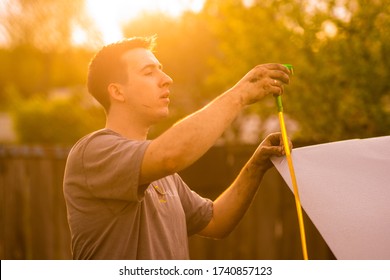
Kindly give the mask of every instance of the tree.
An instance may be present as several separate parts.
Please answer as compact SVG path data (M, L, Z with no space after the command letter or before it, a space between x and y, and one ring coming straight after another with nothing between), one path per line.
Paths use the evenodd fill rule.
M206 0L202 11L198 13L186 13L176 19L161 15L145 15L127 24L124 29L126 37L158 34L157 56L163 64L166 72L173 77L171 118L151 134L155 136L178 119L194 111L231 86L256 64L275 62L293 64L295 72L290 85L285 87L284 104L286 117L297 121L300 129L293 137L311 143L387 135L390 129L390 86L388 82L390 73L390 0L334 0L330 1L292 0L255 0L251 1L233 0L220 1ZM85 22L80 17L81 7L76 13L72 13L84 1L35 1L19 0L7 16L0 19L0 23L8 28L14 28L13 48L0 50L0 99L10 102L16 92L24 99L34 96L47 96L51 88L85 84L85 72L92 53L77 48L63 49L70 41L70 25ZM277 114L273 98L268 98L257 105L251 106L246 113L259 115L263 122ZM43 42L38 41L46 29L45 24L56 30ZM239 118L232 131L239 127L245 118ZM61 15L57 15L58 8L64 10ZM24 18L25 11L31 12ZM30 32L32 26L36 32ZM2 109L8 107L2 103ZM61 33L63 40L58 40Z
M100 40L99 35L96 28L86 13L84 7L84 0L75 0L71 1L63 0L15 0L3 2L4 10L0 21L0 25L5 31L5 36L7 40L7 47L11 48L19 46L30 46L44 52L57 52L66 50L72 47L73 39L73 32L76 26L83 30L93 40Z
M26 0L20 1L10 1L3 3L5 11L0 19L0 24L3 28L7 44L0 51L1 62L0 67L0 98L7 100L7 88L15 88L25 99L38 94L47 94L52 88L83 84L85 83L85 73L89 61L92 56L92 51L73 46L73 32L75 27L83 28L92 42L100 42L98 33L86 15L84 8L84 0L69 1L61 0L40 0L36 1ZM3 102L2 107L7 107Z
M219 43L218 48L218 56L213 65L213 73L208 79L210 87L221 88L232 83L255 64L271 61L294 64L295 72L291 84L285 88L287 93L284 97L285 114L298 121L300 130L296 137L308 143L315 143L361 137L371 137L389 134L390 125L389 104L389 33L389 0L379 0L369 3L363 0L335 1L299 1L295 0L265 1L252 1L252 5L246 6L239 0L229 0L222 3L214 0L208 0L203 11L210 15L209 22ZM263 103L252 107L264 119L276 112L272 99L268 99L269 103Z
M388 135L390 126L389 95L389 83L390 67L389 60L390 24L389 1L355 1L351 0L342 2L331 1L315 12L311 18L305 20L302 14L299 21L301 28L306 31L302 37L302 52L300 56L304 64L297 67L297 76L294 80L294 93L289 100L292 115L298 120L302 128L300 137L316 142L332 141L353 138L361 138Z
M230 0L222 2L214 0L208 0L205 5L203 12L207 18L208 23L217 42L217 50L214 57L210 59L212 70L211 75L207 77L207 86L215 92L222 92L239 80L247 71L256 65L271 62L298 64L300 59L296 50L291 43L296 38L289 28L291 19L286 16L291 7L289 1L255 1L250 5L246 5L240 0ZM263 121L258 129L259 133L269 130L265 125L265 120L276 114L274 98L267 98L257 105L250 106L246 113L258 115ZM233 124L231 134L236 134L236 139L231 140L234 142L238 141L238 135L243 125L241 121L247 118L240 118ZM263 136L259 134L259 139Z
M103 109L88 102L82 102L84 92L80 92L73 95L72 99L62 99L48 100L37 97L31 99L25 102L19 102L20 105L13 111L14 122L19 142L30 144L48 144L53 145L57 144L68 145L72 145L83 136L92 131L99 129L104 126L105 115Z
M98 123L103 126L101 111L93 107L85 107L80 101L78 94L69 96L70 100L51 100L51 93L59 89L71 89L85 84L87 66L93 54L91 50L73 44L73 33L75 28L83 29L92 42L101 43L100 35L84 11L84 0L69 1L61 0L17 0L0 2L2 8L0 20L0 29L2 37L6 39L6 43L0 51L0 99L2 100L0 110L7 111L14 116L16 130L20 141L27 143L65 143L69 144L86 133L96 128ZM96 110L96 118L92 118L89 114Z

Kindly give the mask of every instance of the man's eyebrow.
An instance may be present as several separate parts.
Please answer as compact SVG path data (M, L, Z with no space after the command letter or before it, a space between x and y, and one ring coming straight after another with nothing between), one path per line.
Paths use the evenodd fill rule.
M163 69L163 65L159 63L158 64L156 63L152 63L148 64L144 66L140 69L140 72L144 71L144 70L156 68L161 70Z

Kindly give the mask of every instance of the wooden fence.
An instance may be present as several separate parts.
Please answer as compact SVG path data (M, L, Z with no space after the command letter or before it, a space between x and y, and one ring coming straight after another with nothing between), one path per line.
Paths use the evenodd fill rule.
M0 221L1 225L0 238L0 259L35 259L39 260L56 259L70 259L70 236L66 216L66 209L62 189L63 174L68 148L59 147L11 146L0 146ZM222 240L213 240L194 236L190 238L191 259L302 259L299 231L293 195L275 169L271 169L265 177L253 202L244 218L230 236ZM201 195L214 199L231 183L256 147L236 146L234 147L214 147L195 164L180 173L187 184ZM334 259L333 254L309 219L305 214L305 221L309 259Z

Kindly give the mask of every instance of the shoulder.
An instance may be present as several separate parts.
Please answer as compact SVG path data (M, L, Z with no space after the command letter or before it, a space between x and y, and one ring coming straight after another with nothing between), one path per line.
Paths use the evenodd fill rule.
M77 149L76 148L88 146L89 144L93 142L94 144L105 143L112 141L115 141L123 137L117 133L111 130L107 129L100 129L102 130L95 131L83 137L79 140L76 143L73 147L73 149Z
M72 152L79 150L85 152L86 150L99 152L97 151L111 150L121 148L132 148L136 149L138 147L143 146L147 146L150 142L149 140L141 141L128 139L117 133L111 130L107 129L102 129L97 131L96 131L89 134L80 139L72 148Z

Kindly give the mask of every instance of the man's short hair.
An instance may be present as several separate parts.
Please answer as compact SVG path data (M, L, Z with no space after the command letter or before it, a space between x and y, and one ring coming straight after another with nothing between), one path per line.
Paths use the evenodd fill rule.
M113 82L118 82L125 83L127 80L127 69L125 64L122 59L122 55L129 50L137 48L144 48L153 51L155 46L156 36L152 36L148 37L134 37L104 46L100 51L98 51L89 64L87 82L88 92L95 97L95 98L104 108L108 112L110 108L110 101L107 89L109 84Z

